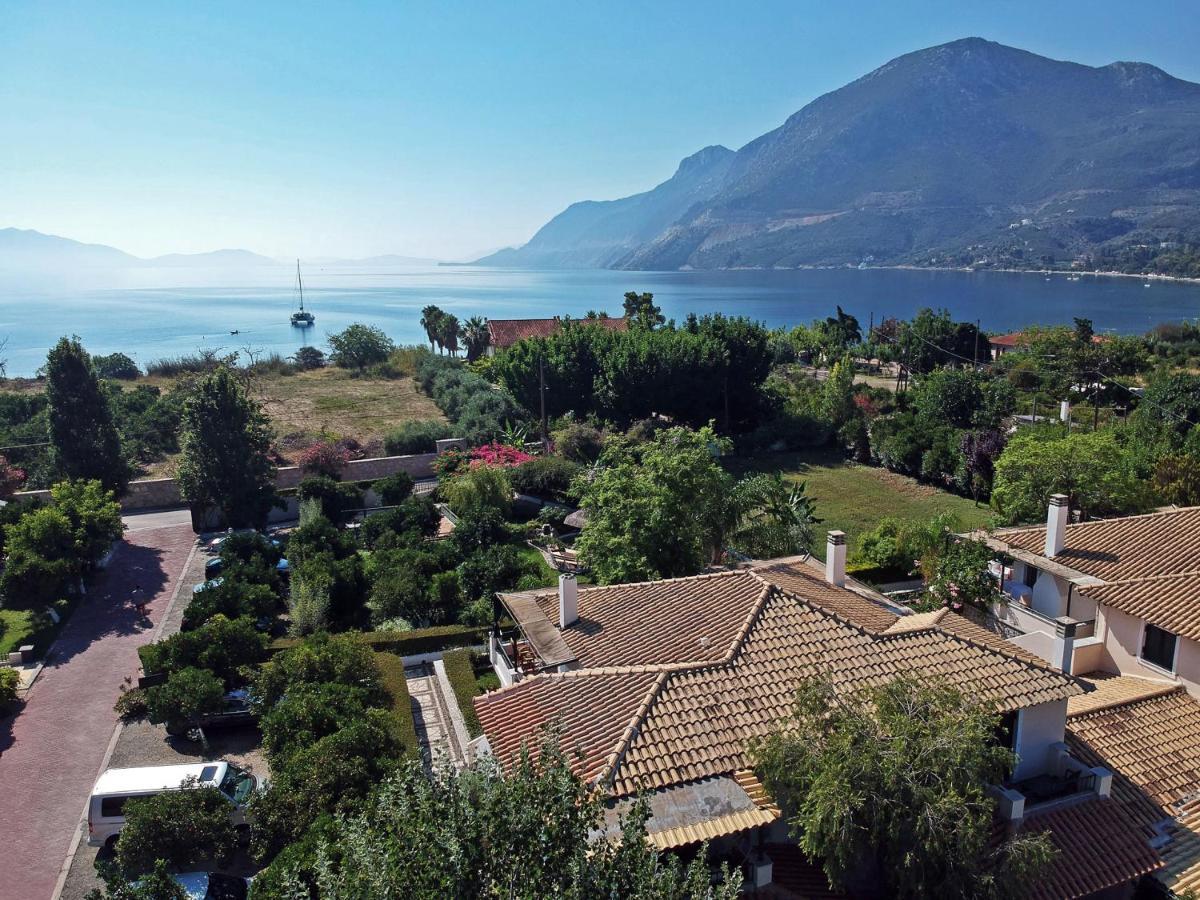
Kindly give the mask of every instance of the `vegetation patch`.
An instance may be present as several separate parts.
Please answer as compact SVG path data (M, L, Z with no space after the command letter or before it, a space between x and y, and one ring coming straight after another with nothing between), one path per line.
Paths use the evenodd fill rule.
M407 752L415 756L419 750L419 743L412 710L412 702L407 686L404 663L402 657L390 652L376 652L375 661L383 688L391 698L391 712L395 726L396 736Z
M443 654L442 658L447 676L462 714L469 736L474 739L483 733L471 699L483 693L475 670L472 651L468 649L456 649Z

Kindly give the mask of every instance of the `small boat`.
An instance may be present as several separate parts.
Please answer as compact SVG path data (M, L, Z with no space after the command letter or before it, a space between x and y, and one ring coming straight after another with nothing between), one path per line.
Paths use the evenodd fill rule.
M297 285L299 296L299 310L291 314L291 324L295 327L306 328L315 325L315 317L312 313L305 310L304 305L303 288L301 275L300 271L299 260L297 260Z
M1151 287L1151 283L1147 282L1148 283L1144 283L1143 286L1145 288L1149 288Z

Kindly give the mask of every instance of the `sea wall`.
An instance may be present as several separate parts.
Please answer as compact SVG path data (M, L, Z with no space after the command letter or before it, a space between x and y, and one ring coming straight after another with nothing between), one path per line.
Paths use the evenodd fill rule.
M340 480L349 482L372 481L402 471L417 479L431 478L434 474L432 464L437 456L436 452L403 456L382 457L350 461L342 470ZM131 482L120 500L124 513L186 505L181 496L178 483L174 478L159 478ZM277 490L295 489L304 477L299 467L283 467L278 470L275 483ZM19 492L12 498L17 501L36 499L50 500L49 490Z

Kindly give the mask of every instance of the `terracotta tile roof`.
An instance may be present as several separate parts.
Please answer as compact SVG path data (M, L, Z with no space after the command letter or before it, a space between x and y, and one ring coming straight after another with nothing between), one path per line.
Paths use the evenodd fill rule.
M1111 582L1196 571L1200 552L1200 506L1140 515L1070 524L1066 528L1065 548L1053 561L1107 582ZM1044 525L1031 528L1006 529L995 532L993 538L1014 547L1039 555L1044 551L1045 529Z
M557 333L562 327L563 320L558 317L537 319L488 319L488 326L491 346L500 349L505 349L524 339L549 337ZM599 326L612 331L628 331L628 321L623 316L618 318L572 319L573 323Z
M1163 808L1200 793L1200 704L1180 686L1165 692L1152 686L1124 702L1116 702L1084 712L1069 713L1068 728L1075 739L1086 744L1106 767L1126 777ZM1118 689L1110 687L1113 679L1105 687L1111 696ZM1120 679L1120 687L1125 687L1125 679Z
M725 657L745 631L750 616L763 600L770 587L746 569L696 577L579 589L579 620L560 633L582 668L715 661ZM546 617L557 626L558 593L540 591L536 600Z
M996 336L989 338L989 343L994 346L1000 346L1009 348L1018 346L1024 340L1024 334L1021 332L1007 334Z
M1103 604L1193 640L1200 640L1200 570L1170 575L1161 575L1110 582L1104 585L1082 589L1085 594Z
M580 591L580 611L586 620L589 606L610 628L605 640L581 631L575 648L581 657L604 663L562 675L540 674L476 700L481 722L496 755L507 759L545 724L561 716L564 746L584 753L580 773L606 783L617 797L747 769L747 744L788 714L795 691L803 679L824 674L846 691L879 684L906 672L950 679L962 689L1008 710L1070 697L1083 691L1079 682L949 610L918 619L918 627L889 632L899 617L851 590L833 588L805 565L793 561L713 576ZM711 653L697 644L697 633L714 635ZM632 604L633 614L619 609L618 597ZM656 609L645 608L648 596L656 598Z
M1132 827L1127 810L1119 800L1097 798L1054 808L1043 812L1033 811L1027 814L1022 827L1029 832L1046 831L1059 852L1047 871L1038 874L1027 895L1036 900L1071 900L1131 882L1160 868L1163 862L1136 827Z
M1076 716L1157 696L1178 690L1178 683L1129 675L1119 675L1101 672L1082 674L1079 678L1094 687L1091 692L1070 698L1068 702L1068 716Z
M556 674L548 674L526 679L512 686L474 699L476 712L495 756L507 766L518 754L525 743L536 758L541 729L555 726L560 729L559 744L571 759L573 769L584 779L594 779L605 766L653 685L662 677L660 672L645 669Z
M1179 808L1177 824L1171 833L1171 841L1160 851L1164 861L1164 867L1156 876L1179 896L1188 891L1200 891L1200 800L1193 800Z
M765 734L789 712L795 691L805 678L823 674L845 691L881 684L904 672L951 679L959 688L1007 710L1069 697L1083 689L1072 679L1040 663L1031 662L939 629L892 635L873 634L839 620L793 596L778 592L771 596L732 662L718 666L678 668L669 672L662 686L652 694L617 767L610 773L612 792L619 796L748 767L747 743ZM942 621L959 617L950 613Z
M767 897L781 896L801 900L847 900L848 894L830 887L823 869L807 857L794 843L770 843L764 847L773 864L773 884L764 892Z

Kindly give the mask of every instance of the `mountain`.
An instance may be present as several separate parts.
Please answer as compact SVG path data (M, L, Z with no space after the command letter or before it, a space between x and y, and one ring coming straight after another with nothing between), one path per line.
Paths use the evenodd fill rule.
M407 256L396 254L385 254L363 258L316 260L319 264L325 267L400 267L436 265L439 261L431 258Z
M682 164L676 175L650 192L615 201L576 203L541 229L527 245L479 260L486 264L664 269L876 264L960 265L1035 264L1048 258L1067 259L1137 242L1200 238L1200 85L1179 80L1148 64L1120 62L1099 68L1057 61L975 37L904 55L848 85L813 101L776 128L733 153L717 147L709 163Z
M205 253L185 254L170 254L151 258L140 262L146 265L157 267L205 267L238 268L281 265L277 260L242 249L224 249Z
M501 250L477 262L482 265L590 268L609 267L654 239L694 205L712 199L723 184L736 153L722 146L709 146L683 160L673 176L650 191L613 201L585 201L573 204L545 225L522 248Z
M123 267L140 264L140 260L117 249L104 245L84 243L31 230L4 228L0 230L0 268L36 268L55 269L68 266L87 268L101 268Z

